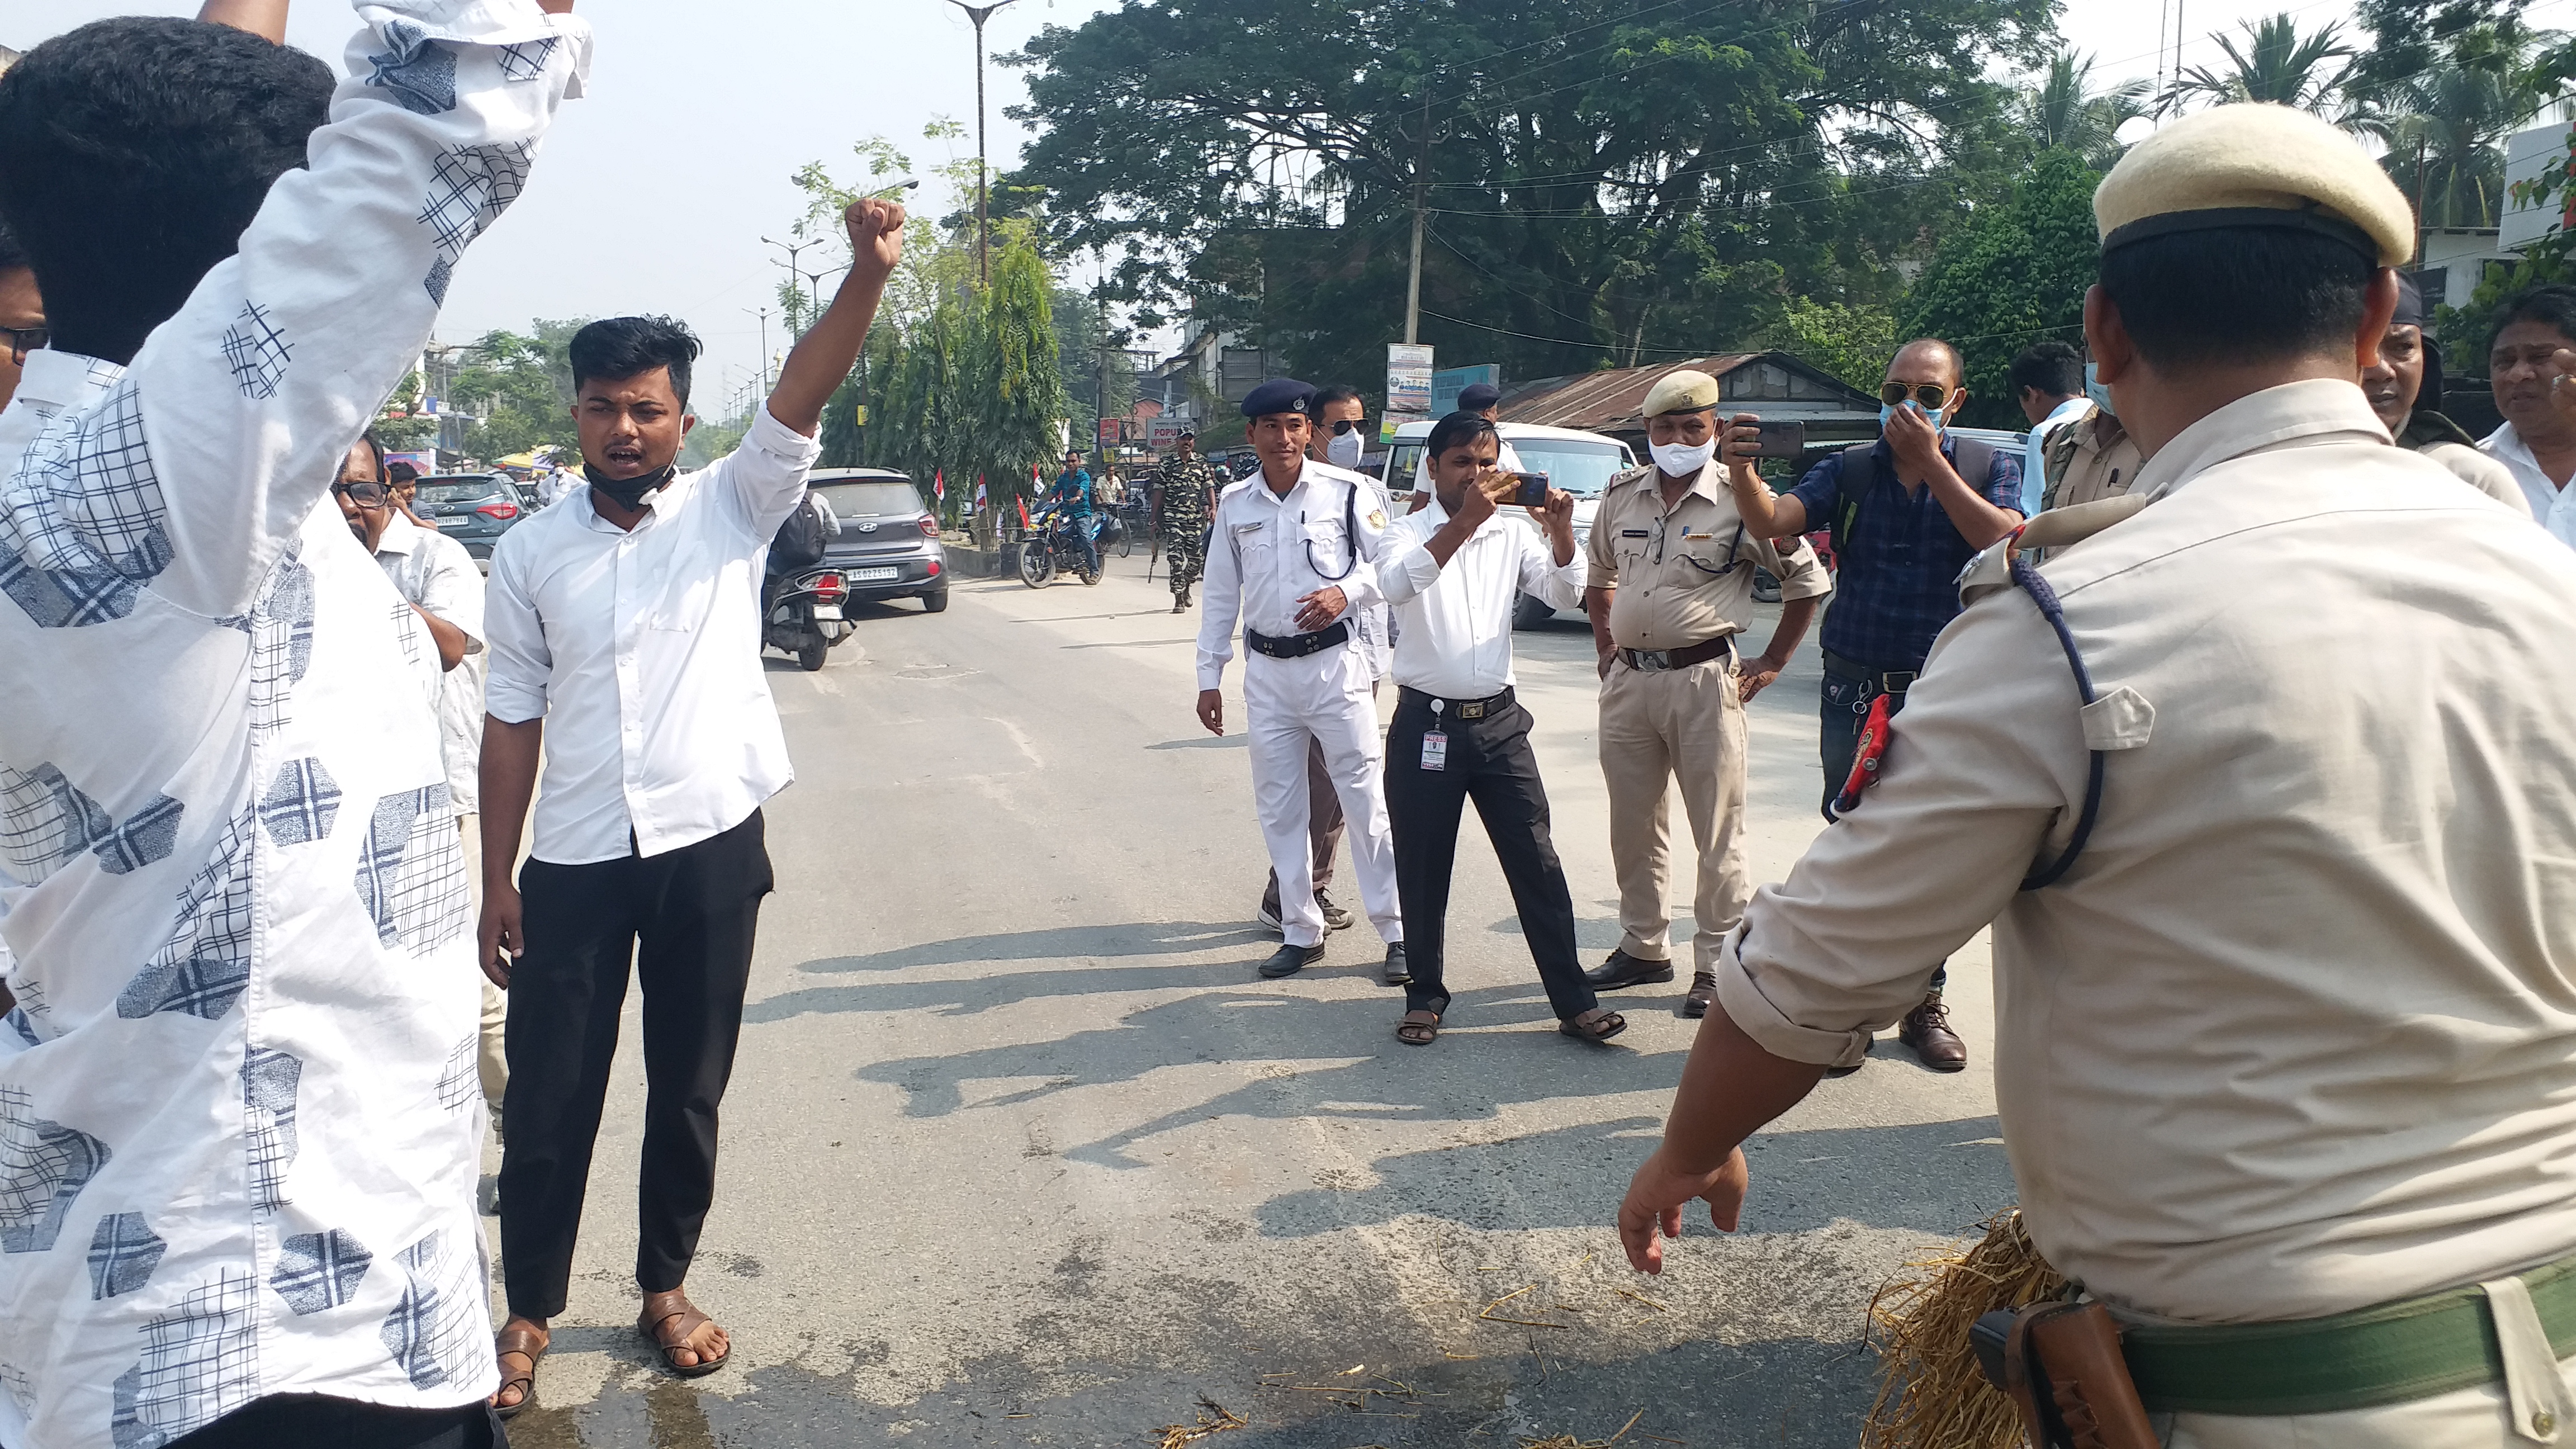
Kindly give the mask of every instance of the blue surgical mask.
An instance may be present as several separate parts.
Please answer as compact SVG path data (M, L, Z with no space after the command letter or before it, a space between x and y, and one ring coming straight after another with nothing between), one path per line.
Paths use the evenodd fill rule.
M2099 381L2095 364L2087 362L2084 367L2085 392L2088 399L2105 413L2113 412L2112 400L2108 387Z
M1904 406L1925 415L1937 431L1944 427L1947 409L1923 410L1918 403L1907 402ZM1883 431L1896 410L1893 406L1882 404L1879 410L1879 420Z

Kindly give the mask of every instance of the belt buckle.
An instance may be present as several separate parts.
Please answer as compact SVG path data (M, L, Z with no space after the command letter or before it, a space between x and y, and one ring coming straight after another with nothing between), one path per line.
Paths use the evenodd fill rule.
M1486 713L1486 702L1482 700L1461 703L1456 710L1457 717L1464 719L1482 719Z
M1634 651L1635 666L1642 670L1669 671L1673 666L1671 662L1671 651L1659 649Z
M1881 693L1900 694L1905 693L1919 676L1917 671L1890 671L1881 676Z

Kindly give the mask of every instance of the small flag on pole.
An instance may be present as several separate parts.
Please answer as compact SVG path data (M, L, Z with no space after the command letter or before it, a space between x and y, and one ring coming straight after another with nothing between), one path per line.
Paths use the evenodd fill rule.
M936 501L943 505L945 497L944 470L935 470L934 477L934 497Z
M980 514L988 509L987 491L984 480L980 472L977 477L973 502L975 511Z

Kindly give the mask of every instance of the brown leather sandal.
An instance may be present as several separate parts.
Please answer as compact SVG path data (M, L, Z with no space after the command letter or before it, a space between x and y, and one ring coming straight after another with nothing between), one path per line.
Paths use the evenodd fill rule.
M646 1294L637 1327L640 1334L656 1348L666 1368L677 1376L692 1378L706 1375L723 1368L730 1358L730 1341L723 1354L710 1358L692 1342L699 1330L715 1322L692 1304L681 1288ZM681 1366L673 1356L683 1349L699 1356L699 1363Z
M503 1363L499 1365L502 1378L493 1398L492 1407L498 1418L508 1420L531 1405L534 1395L534 1374L550 1346L550 1337L545 1331L521 1327L503 1327L495 1336L496 1362L514 1354L528 1361L525 1373L511 1373ZM515 1401L504 1405L498 1400L515 1385L519 1387L521 1396Z
M1559 1029L1562 1034L1592 1043L1605 1043L1625 1030L1627 1024L1620 1013L1599 1008L1574 1017L1561 1019Z
M1408 1045L1429 1045L1436 1039L1442 1018L1440 1013L1424 1009L1404 1013L1396 1030L1397 1039Z

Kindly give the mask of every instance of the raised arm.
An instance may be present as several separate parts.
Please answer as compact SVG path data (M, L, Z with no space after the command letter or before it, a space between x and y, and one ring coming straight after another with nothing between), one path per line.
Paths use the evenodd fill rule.
M1736 507L1750 533L1766 540L1792 536L1809 532L1808 511L1804 501L1795 494L1776 495L1756 471L1754 447L1759 443L1758 415L1738 412L1723 431L1720 452Z
M416 360L463 251L519 195L555 109L577 87L591 45L587 26L520 0L459 6L434 0L373 0L361 8L377 22L354 38L327 123L310 137L307 166L279 176L232 256L209 271L177 314L156 328L135 357L114 402L137 416L143 448L124 450L117 466L156 481L168 560L153 577L153 589L188 610L220 618L245 612L259 584L322 500L340 457ZM281 0L215 0L209 17L258 27L283 21Z
M816 434L827 401L849 376L877 312L888 277L900 259L905 209L896 203L868 198L853 202L844 210L843 219L854 259L833 300L787 356L767 405L771 415L808 438Z

